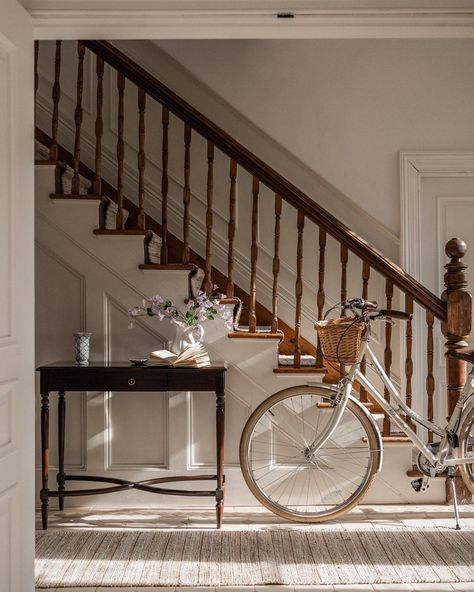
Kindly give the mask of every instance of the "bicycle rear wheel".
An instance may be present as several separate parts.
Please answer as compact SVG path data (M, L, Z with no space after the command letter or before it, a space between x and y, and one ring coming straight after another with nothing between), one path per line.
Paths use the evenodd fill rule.
M311 453L309 446L326 426L335 408L330 405L335 393L328 388L299 386L283 390L266 399L251 415L244 428L240 444L240 462L245 481L256 498L271 511L284 518L299 522L320 522L336 518L349 510L359 503L374 479L379 463L381 453L376 431L370 419L355 401L349 400L337 429L318 451Z

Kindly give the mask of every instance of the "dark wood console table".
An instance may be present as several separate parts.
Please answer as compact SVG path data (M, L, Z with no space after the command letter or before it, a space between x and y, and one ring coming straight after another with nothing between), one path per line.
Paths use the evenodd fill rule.
M149 366L141 367L133 366L128 362L92 362L87 366L79 367L73 362L57 362L37 368L40 374L41 413L42 484L40 493L43 529L47 529L49 497L58 497L60 510L64 508L64 497L108 493L116 492L133 488L154 493L188 496L206 496L215 497L217 529L221 527L224 507L224 440L225 418L225 397L224 388L226 366L214 364L208 367L198 369ZM208 391L216 393L216 432L217 466L215 475L177 476L152 479L136 482L110 477L79 475L66 475L64 468L66 393L72 391L142 391L160 392L175 391ZM49 392L58 392L58 425L59 471L57 475L58 491L50 491L48 486L49 432ZM186 490L157 487L165 483L203 480L216 481L216 490ZM67 480L111 483L111 487L67 491L64 484Z

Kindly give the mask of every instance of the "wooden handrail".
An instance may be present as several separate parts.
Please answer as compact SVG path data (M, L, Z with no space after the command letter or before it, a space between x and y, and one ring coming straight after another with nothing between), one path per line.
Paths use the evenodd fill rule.
M83 41L84 45L91 51L102 58L111 66L161 104L227 155L260 181L333 237L399 288L442 321L446 320L446 304L437 296L384 256L379 251L353 232L345 225L316 203L311 198L198 111L126 55L106 41Z

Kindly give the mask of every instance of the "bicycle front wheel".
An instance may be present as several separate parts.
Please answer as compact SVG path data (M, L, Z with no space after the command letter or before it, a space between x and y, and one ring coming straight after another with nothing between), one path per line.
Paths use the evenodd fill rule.
M298 386L283 390L266 399L252 414L246 424L240 441L240 461L244 478L251 491L264 506L281 517L298 522L320 522L336 518L349 510L359 503L374 479L379 463L381 453L376 431L371 421L355 401L349 400L337 428L331 436L316 452L312 453L310 446L327 425L334 411L331 403L335 392L321 387Z
M467 416L460 430L460 444L459 448L461 457L472 457L472 463L464 464L460 464L460 471L464 482L472 494L474 494L474 407Z

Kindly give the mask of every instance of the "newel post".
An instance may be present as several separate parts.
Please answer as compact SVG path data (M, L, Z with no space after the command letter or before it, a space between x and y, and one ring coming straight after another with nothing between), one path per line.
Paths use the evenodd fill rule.
M472 300L471 295L467 288L467 266L462 260L467 250L466 244L463 240L455 238L446 243L445 251L450 260L445 266L446 272L444 276L445 289L442 295L442 299L446 304L447 313L446 322L442 324L443 334L446 338L445 346L448 351L467 346L467 340L471 334L472 316ZM466 379L466 363L451 357L446 357L447 394L448 402L448 414L452 412Z
M445 266L446 271L444 277L445 290L442 295L442 299L446 304L446 322L442 324L442 332L446 339L445 346L447 351L467 346L467 340L470 336L472 323L472 298L468 289L467 276L466 272L467 266L462 260L466 253L467 249L466 243L462 239L454 238L446 243L445 251L450 260ZM466 362L450 357L446 357L447 400L448 414L452 413L467 377L467 368ZM456 484L458 503L471 503L473 497L464 485L460 476L456 476ZM447 485L446 490L448 503L450 500L450 490Z

